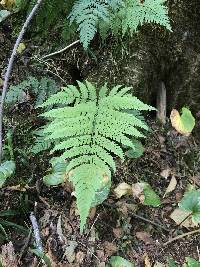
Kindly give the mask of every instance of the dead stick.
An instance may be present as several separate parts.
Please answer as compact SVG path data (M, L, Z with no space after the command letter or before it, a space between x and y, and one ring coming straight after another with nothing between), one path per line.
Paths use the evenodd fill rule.
M192 235L196 233L200 233L200 229L196 229L198 230L191 231L177 236L164 243L163 242L163 246L166 246L171 243L179 239L183 238L187 236Z
M7 92L9 79L11 74L15 57L17 53L17 49L22 40L28 26L33 17L43 0L38 0L37 2L28 16L19 34L11 54L5 76L4 81L1 99L0 108L0 164L2 159L3 140L3 132L2 134L3 126L3 116L4 106L4 102L6 95Z
M68 49L81 42L79 41L81 40L76 40L78 41L75 41L69 45L60 50L54 52L46 55L41 58L43 61L45 59L61 53L62 53Z

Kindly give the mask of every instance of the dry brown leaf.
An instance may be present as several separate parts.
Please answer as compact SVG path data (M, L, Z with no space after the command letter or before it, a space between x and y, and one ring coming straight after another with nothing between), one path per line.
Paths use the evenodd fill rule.
M144 231L140 231L142 232L136 232L136 236L139 240L143 241L146 245L152 244L154 243L153 239L152 239L150 234Z
M167 169L162 170L160 174L160 176L161 176L166 179L170 176L171 172L171 169L169 168L165 168Z
M120 183L114 190L116 197L116 198L120 198L125 195L131 195L132 191L132 187L126 183L124 182L122 183Z
M113 255L113 254L117 252L118 248L117 248L116 244L106 241L105 240L104 244L103 244L106 256L109 257Z
M81 251L79 251L76 255L76 263L81 264L82 264L84 259L86 255Z
M143 183L136 183L132 185L132 193L134 197L139 199L141 203L144 203L145 199L145 197L143 193L144 188Z
M3 266L8 267L16 267L18 266L18 262L17 257L15 253L13 245L11 241L10 242L2 246L1 258L1 262Z
M114 228L113 230L114 236L118 239L120 239L122 235L122 229L118 227L119 228Z
M170 218L175 221L176 224L178 225L182 224L181 225L187 228L194 228L199 224L192 222L192 220L191 216L186 219L187 216L189 216L190 212L182 210L178 208L176 209L171 213Z
M174 175L173 175L167 188L163 197L163 198L169 193L175 190L177 183L177 181Z

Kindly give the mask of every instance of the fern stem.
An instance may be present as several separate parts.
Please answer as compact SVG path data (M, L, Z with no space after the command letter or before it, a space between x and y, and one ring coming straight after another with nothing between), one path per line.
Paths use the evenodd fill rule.
M22 40L28 26L39 7L43 0L38 0L37 2L28 16L24 24L23 25L21 30L19 34L13 49L12 52L11 57L10 57L7 69L4 80L3 88L2 93L0 107L0 164L2 159L3 140L3 135L2 131L3 125L3 121L4 103L8 87L9 80L12 70L15 57L16 56L18 47Z

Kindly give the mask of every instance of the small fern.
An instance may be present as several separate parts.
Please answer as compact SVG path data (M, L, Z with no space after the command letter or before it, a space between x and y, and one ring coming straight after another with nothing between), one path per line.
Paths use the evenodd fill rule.
M95 201L95 195L104 185L105 180L109 181L111 178L111 174L116 168L114 158L115 155L124 160L124 153L122 149L122 145L135 149L130 137L145 137L138 128L147 130L148 128L146 124L135 116L127 112L127 110L153 110L153 108L145 104L129 93L131 87L116 86L109 92L107 85L102 86L98 94L95 87L89 82L84 83L78 82L79 88L72 85L67 86L63 91L51 96L39 107L44 107L51 106L58 103L65 106L63 107L55 108L41 115L51 121L44 127L43 132L46 136L45 140L50 140L57 143L54 147L51 152L62 151L61 155L57 159L58 163L69 159L69 163L66 168L68 175L74 186L77 199L77 205L80 212L81 225L80 227L82 231L86 221L90 208Z
M54 80L48 79L50 78L43 78L39 80L33 77L28 77L28 78L19 84L10 87L8 92L6 96L5 102L8 104L12 104L19 103L24 101L24 96L26 96L27 92L30 93L34 94L35 98L35 104L36 106L41 104L52 94L56 93L58 90L58 88Z

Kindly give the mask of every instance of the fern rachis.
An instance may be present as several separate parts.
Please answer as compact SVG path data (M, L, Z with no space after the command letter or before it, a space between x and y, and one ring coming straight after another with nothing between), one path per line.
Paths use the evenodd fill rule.
M75 188L78 208L80 212L81 226L81 231L83 230L90 208L95 200L95 195L101 188L104 182L105 175L110 182L111 174L116 168L113 154L124 160L124 154L122 145L134 148L131 138L144 136L139 129L148 129L145 123L133 114L127 112L127 110L152 110L153 108L145 104L128 93L131 88L120 86L113 87L110 92L105 84L101 89L98 94L94 86L86 80L86 84L79 82L79 89L74 86L68 86L62 90L62 98L60 98L60 92L52 96L40 106L43 107L59 103L66 106L55 108L42 114L45 117L51 121L44 127L43 132L46 136L46 140L57 142L51 152L61 151L60 155L57 159L58 162L63 162L69 160L66 171Z

